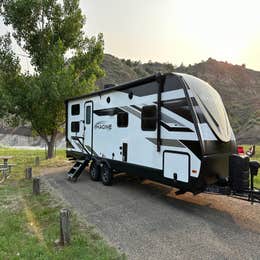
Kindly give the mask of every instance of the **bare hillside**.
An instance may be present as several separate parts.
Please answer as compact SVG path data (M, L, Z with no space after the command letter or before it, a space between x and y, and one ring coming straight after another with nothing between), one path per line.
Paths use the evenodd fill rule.
M232 126L237 137L239 143L260 143L260 72L248 69L244 66L233 65L226 62L220 62L210 58L207 61L185 67L186 66L175 67L171 64L154 62L143 63L124 59L119 59L111 55L106 54L103 63L103 67L107 75L98 82L99 87L102 88L104 84L118 84L153 74L157 72L171 72L173 71L191 74L207 81L218 90L222 97L228 112Z
M218 90L222 97L228 112L233 128L240 143L253 143L255 142L260 143L260 72L248 69L243 66L234 65L224 62L220 62L209 58L208 61L186 67L178 68L176 70L194 75L207 81Z

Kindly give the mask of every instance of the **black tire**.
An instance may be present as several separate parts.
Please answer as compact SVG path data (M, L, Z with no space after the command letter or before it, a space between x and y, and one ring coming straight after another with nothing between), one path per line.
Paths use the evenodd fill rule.
M108 186L112 185L112 178L113 176L111 168L105 163L104 162L101 168L101 180L104 185Z
M91 180L95 181L99 181L100 179L100 167L101 166L97 165L97 163L93 161L91 164L90 169L90 173L89 171L91 179Z

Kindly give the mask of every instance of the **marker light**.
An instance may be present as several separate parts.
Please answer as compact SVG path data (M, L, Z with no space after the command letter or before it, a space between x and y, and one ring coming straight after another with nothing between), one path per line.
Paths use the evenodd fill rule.
M244 155L244 147L242 146L238 146L237 149L238 154L243 155Z

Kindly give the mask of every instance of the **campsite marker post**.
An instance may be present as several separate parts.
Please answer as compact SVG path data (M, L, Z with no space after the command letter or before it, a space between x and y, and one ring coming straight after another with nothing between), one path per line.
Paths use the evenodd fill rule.
M33 194L35 195L39 195L40 193L40 178L39 177L35 177L34 179L33 177Z
M70 215L70 211L67 209L64 208L60 210L60 244L64 246L69 244L70 242L70 218L69 220Z
M35 165L37 168L40 164L40 159L37 155L37 157L35 157Z
M25 174L25 179L29 179L28 180L32 179L32 169L33 168L29 167L27 169L26 167Z

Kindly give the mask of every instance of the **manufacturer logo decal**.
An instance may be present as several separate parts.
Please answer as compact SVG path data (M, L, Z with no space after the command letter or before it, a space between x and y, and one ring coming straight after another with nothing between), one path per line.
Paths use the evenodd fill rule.
M96 123L94 127L96 129L111 130L112 128L112 124L109 124L104 121L100 121Z

